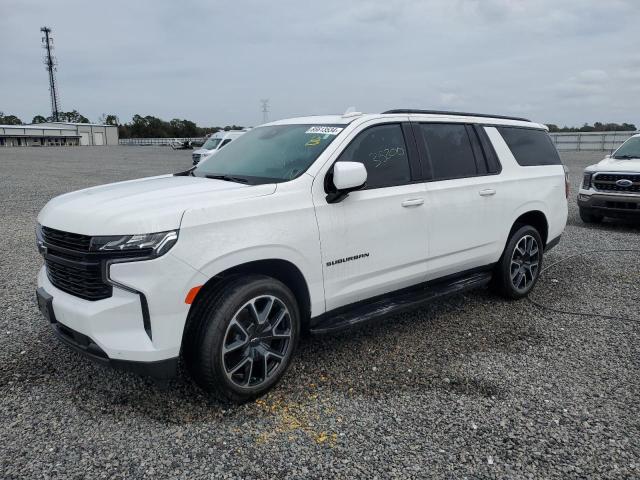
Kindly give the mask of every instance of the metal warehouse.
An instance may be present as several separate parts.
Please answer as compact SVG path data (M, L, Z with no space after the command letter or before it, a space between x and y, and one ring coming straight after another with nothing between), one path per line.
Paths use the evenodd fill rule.
M119 136L117 126L82 123L48 122L39 124L17 125L0 125L0 146L85 146L118 145Z

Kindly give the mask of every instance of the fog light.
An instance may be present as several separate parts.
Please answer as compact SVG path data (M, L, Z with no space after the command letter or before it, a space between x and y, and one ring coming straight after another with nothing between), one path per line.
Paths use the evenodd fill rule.
M591 196L583 194L579 194L578 199L581 201L587 201L591 198L589 197Z

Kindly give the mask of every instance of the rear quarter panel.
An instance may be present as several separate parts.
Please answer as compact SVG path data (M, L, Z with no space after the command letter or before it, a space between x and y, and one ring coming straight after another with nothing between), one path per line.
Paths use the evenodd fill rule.
M548 225L548 236L542 240L546 242L561 235L566 225L568 213L568 206L565 189L565 174L563 165L520 166L517 162L508 146L496 128L492 127L484 127L501 162L502 167L500 191L503 192L501 209L506 221L502 233L502 246L506 245L511 228L519 216L531 211L540 211L545 215ZM499 251L498 258L503 252Z

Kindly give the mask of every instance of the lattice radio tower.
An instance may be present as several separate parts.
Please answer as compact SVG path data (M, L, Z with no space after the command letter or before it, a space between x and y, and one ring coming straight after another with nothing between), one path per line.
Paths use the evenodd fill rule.
M262 106L263 122L264 123L268 123L269 119L269 99L261 99L260 101Z
M51 29L45 26L39 30L45 34L42 38L43 49L45 49L46 53L44 59L44 63L48 72L49 80L49 85L52 117L53 121L59 121L60 105L60 101L56 83L55 73L57 70L57 61L53 53L53 39L51 36Z

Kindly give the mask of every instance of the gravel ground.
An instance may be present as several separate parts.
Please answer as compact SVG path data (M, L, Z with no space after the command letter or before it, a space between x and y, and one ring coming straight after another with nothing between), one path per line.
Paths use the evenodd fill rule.
M34 219L46 201L57 194L102 183L188 168L191 152L149 147L0 148L0 439L0 478L318 478L463 477L486 478L640 478L640 379L638 254L596 254L578 257L547 270L532 297L550 307L629 317L636 322L552 313L524 301L506 303L483 290L456 296L417 311L387 318L386 322L350 334L303 340L293 365L277 389L256 402L230 409L209 400L184 375L163 391L147 380L91 364L56 341L34 303L35 275L42 262L34 248ZM582 168L602 154L568 153L562 156L571 169L573 189L569 222L561 244L546 257L547 265L584 250L640 247L640 225L608 222L588 227L579 220L574 199Z

